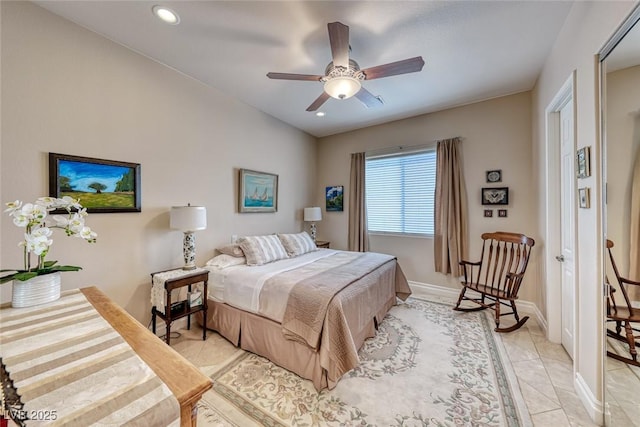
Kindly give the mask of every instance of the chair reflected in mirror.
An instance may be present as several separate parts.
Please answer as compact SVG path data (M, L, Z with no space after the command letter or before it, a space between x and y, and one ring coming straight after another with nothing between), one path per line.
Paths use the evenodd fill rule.
M507 232L482 233L483 244L480 259L477 263L463 260L459 263L463 268L464 277L463 286L454 310L459 311L476 311L491 308L495 313L496 332L510 332L520 328L527 322L528 315L521 319L517 311L516 302L518 294L528 263L531 250L535 243L533 239L522 234ZM500 317L506 315L513 315L517 323L508 327L500 327ZM466 300L472 302L480 306L474 307L461 307L461 303ZM511 309L511 312L501 313L501 306L505 306ZM467 296L467 291L472 291L471 296Z
M616 280L615 284L607 283L607 321L615 324L615 330L607 329L608 336L628 344L628 356L619 354L607 349L607 356L632 365L639 366L637 347L640 346L640 342L636 341L640 338L640 307L634 307L630 296L635 293L631 290L636 286L640 287L640 282L634 281L621 276L613 255L612 250L614 244L611 240L607 239L607 249L612 267ZM622 331L624 328L624 336Z

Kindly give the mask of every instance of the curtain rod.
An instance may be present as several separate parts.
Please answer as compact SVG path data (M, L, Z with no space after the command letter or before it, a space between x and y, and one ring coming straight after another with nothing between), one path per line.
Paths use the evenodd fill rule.
M414 150L424 148L431 148L435 146L439 140L433 140L426 143L417 144L413 145L400 145L380 148L372 150L365 151L365 156L397 152L401 152L405 150ZM457 138L461 141L464 139L461 137L448 138L453 139Z

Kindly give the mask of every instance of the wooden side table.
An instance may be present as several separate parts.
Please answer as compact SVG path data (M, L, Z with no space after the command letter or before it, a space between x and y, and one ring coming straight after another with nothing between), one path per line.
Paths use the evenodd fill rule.
M316 241L316 246L319 248L330 248L330 242L328 241L318 241L320 240Z
M156 316L164 320L166 325L166 343L170 346L170 330L172 322L183 317L188 316L187 323L188 329L190 329L190 315L203 310L203 340L206 340L207 300L208 278L209 270L199 269L195 271L178 269L154 273L151 274L153 286L154 277L164 282L164 287L166 294L166 302L164 306L164 313L158 310L155 304L152 308L152 330L155 335L156 331ZM192 285L203 282L202 303L193 307L189 306L188 300L184 302L184 307L179 310L171 310L172 303L171 296L173 290L188 286L188 291L191 292Z

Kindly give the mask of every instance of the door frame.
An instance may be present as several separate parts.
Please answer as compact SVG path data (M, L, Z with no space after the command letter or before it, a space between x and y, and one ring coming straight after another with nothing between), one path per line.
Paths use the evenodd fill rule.
M562 269L560 263L554 258L561 252L561 240L560 236L561 224L560 187L557 185L560 181L560 110L568 102L573 102L573 150L575 154L576 142L576 74L574 70L551 101L545 110L545 122L546 138L545 145L545 189L546 193L545 208L545 240L546 244L545 259L545 295L547 322L547 335L550 342L561 343L562 335L562 288L558 285L562 280ZM578 325L578 293L577 284L579 280L577 268L575 274L574 298L575 296L574 325ZM577 218L574 218L574 226L573 235L575 252L575 263L578 258L577 231ZM578 349L579 334L574 331L573 348ZM573 367L577 366L579 353L574 351Z

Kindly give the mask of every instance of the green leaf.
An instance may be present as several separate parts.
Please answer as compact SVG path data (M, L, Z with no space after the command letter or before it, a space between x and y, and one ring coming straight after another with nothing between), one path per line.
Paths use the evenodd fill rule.
M58 262L56 261L45 261L44 264L44 268L49 268L56 264Z
M35 277L38 276L38 272L20 272L22 273L17 273L13 275L14 279L16 280L25 281Z
M77 271L82 270L82 268L77 266L55 266L50 269L52 271Z

